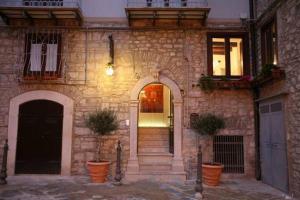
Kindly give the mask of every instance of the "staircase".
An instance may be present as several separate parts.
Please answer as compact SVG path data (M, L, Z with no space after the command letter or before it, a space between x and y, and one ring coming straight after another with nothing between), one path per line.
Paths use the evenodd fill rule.
M154 127L148 128L142 128L138 128L138 152L139 168L139 172L137 173L130 174L130 179L136 180L140 180L144 179L164 182L177 181L185 181L185 173L180 172L172 172L172 164L173 154L169 153L169 128L159 127L152 128Z

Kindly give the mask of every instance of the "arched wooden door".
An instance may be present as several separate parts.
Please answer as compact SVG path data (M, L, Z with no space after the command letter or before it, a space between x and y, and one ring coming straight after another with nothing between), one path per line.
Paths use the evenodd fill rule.
M16 163L15 172L17 174L60 174L61 166L62 140L63 106L55 102L46 100L35 100L22 104L19 108L18 136L17 141Z

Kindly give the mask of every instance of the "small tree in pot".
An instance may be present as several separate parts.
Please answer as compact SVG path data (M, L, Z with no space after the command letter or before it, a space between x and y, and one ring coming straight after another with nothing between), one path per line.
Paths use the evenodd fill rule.
M211 136L215 135L218 131L219 130L225 128L225 123L223 119L223 118L207 113L208 114L203 114L196 117L195 116L193 120L191 123L192 128L199 134L204 135L211 135ZM222 164L218 163L211 162L209 163L203 163L202 166L203 180L206 185L215 186L219 184L220 179L223 167L224 167Z
M100 137L109 133L112 131L116 130L118 128L118 124L116 115L114 111L108 109L105 109L101 110L97 110L89 115L86 120L86 126L91 129L93 133L97 134L97 147L96 160L90 161L87 162L87 167L93 182L102 183L106 181L108 173L109 173L109 168L110 162L108 161L104 161L100 159Z

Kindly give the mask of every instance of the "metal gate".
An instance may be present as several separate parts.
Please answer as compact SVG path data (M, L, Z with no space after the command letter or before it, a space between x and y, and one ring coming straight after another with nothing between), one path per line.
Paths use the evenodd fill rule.
M275 100L271 101L260 103L260 150L261 162L262 180L263 182L283 191L288 193L288 173L287 162L286 141L286 137L284 127L283 105L282 101L278 100L274 101Z

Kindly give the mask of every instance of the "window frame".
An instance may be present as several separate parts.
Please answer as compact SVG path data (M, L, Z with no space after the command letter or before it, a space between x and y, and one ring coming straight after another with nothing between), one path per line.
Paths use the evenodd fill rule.
M62 34L58 33L51 33L51 35L50 35L46 33L29 33L25 35L25 46L24 50L25 54L24 64L23 73L23 77L27 78L30 77L52 77L61 78L62 76L62 67L58 67L61 65L62 66ZM42 56L41 70L39 71L32 71L28 68L30 68L30 60L32 39L35 35L39 35L35 38L42 37L48 38L48 42L51 36L55 37L57 40L58 49L57 50L57 57L56 70L54 71L46 71L47 49L44 53L43 51L44 45L50 44L52 43L44 43L40 41L43 46L42 48L42 52L41 56Z
M235 78L240 78L242 77L250 74L250 70L249 53L249 41L248 34L244 32L225 32L227 33L221 32L208 32L207 35L207 55L208 75L213 77L216 78L220 78L225 77L234 79ZM231 73L230 58L230 39L232 38L238 38L242 39L243 45L243 50L242 48L243 54L243 74L240 76L233 76L229 73ZM224 76L214 75L213 74L213 38L221 38L225 40L225 70L226 72Z
M273 63L274 61L274 55L276 55L276 62L277 60L276 66L278 63L278 37L277 22L276 17L274 17L268 21L262 26L260 31L261 37L261 60L262 66L267 65L265 64L275 64ZM275 27L275 37L276 39L275 44L275 48L273 48L273 36L270 37L270 34L272 34L272 30L273 24ZM267 31L271 31L268 36L269 37L266 37ZM272 60L273 60L271 63L268 63Z

